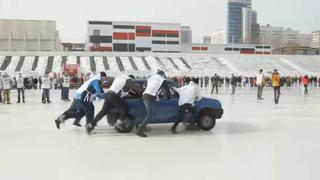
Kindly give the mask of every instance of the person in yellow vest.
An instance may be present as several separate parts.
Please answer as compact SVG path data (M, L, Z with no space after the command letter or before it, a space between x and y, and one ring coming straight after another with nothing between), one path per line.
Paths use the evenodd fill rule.
M277 70L278 69L275 69L272 75L272 86L274 90L274 96L275 104L278 104L279 103L280 93L281 81L281 77Z

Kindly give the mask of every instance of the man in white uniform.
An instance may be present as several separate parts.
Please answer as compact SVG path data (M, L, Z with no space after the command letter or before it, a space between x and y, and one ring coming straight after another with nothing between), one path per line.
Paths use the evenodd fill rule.
M194 106L195 106L195 101L200 101L202 97L201 96L200 90L197 84L196 85L193 81L189 81L191 82L187 85L180 88L176 89L179 95L179 99L178 103L179 107L178 114L178 121L172 126L171 131L174 133L176 133L176 129L180 122L185 122L185 114L191 112L192 114L196 114L196 110Z
M25 91L24 82L24 78L23 78L21 73L19 73L19 75L17 79L16 78L17 86L18 95L18 99L17 103L20 103L21 101L21 94L22 96L22 102L25 103Z
M50 90L52 87L50 86L52 86L51 82L52 84L51 80L52 81L48 73L45 73L43 77L42 78L42 84L43 82L42 87L43 91L42 96L42 102L43 104L48 103L48 104L51 103L50 98Z
M67 74L65 71L64 76L62 79L62 100L66 101L70 101L69 96L70 83L71 79L69 75L68 76L68 72Z
M108 89L109 89L106 95L105 101L103 106L101 110L95 117L92 123L92 129L96 126L99 121L112 109L114 108L120 111L120 115L119 119L120 121L124 120L125 116L129 110L129 108L127 104L123 98L122 98L125 94L129 92L133 92L136 94L142 94L143 90L139 85L135 84L134 79L135 79L133 75L123 75L114 79L113 83L109 81L107 84Z
M256 83L258 90L257 95L257 99L259 100L263 100L262 95L263 90L265 83L265 78L263 73L263 69L260 69L259 73L257 75Z
M147 125L153 118L155 103L160 89L164 88L166 92L167 99L170 99L170 90L165 78L165 74L162 70L158 70L157 74L153 76L150 77L147 82L147 86L143 94L143 95L142 99L146 110L146 114L144 119L139 127L137 133L135 134L141 137L148 137L145 133L146 127Z

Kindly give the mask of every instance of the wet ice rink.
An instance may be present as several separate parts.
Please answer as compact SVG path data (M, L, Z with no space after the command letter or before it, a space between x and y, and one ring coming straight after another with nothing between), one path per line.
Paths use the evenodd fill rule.
M195 131L185 131L182 125L178 130L179 134L172 134L169 130L171 125L160 125L152 126L152 131L146 139L139 138L133 134L118 134L102 120L94 134L88 137L83 128L74 127L71 121L67 122L60 131L55 128L54 119L68 107L69 103L59 101L59 91L51 92L53 104L40 104L40 91L27 91L26 98L27 104L16 104L16 93L12 92L12 105L0 105L0 180L69 180L73 179L80 180L119 180L129 180L133 179L148 180L180 179L187 180L302 180L319 180L320 144L320 89L311 89L309 96L304 96L300 88L287 89L283 88L279 106L272 102L272 89L264 89L264 101L256 101L256 89L238 89L235 95L231 96L228 89L213 97L221 100L225 113L222 119L217 121L215 129L209 132ZM96 112L101 109L102 101L96 103Z

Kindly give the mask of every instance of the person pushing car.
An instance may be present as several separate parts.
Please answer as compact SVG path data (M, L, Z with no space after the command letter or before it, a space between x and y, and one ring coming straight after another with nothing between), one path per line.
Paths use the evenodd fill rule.
M137 135L141 137L147 137L146 133L145 135L145 130L147 125L153 118L154 108L158 93L163 87L165 90L167 99L170 99L170 90L167 82L165 77L165 73L163 71L159 70L158 70L157 74L150 77L147 81L147 85L142 97L142 100L146 110L146 114L144 119L138 128L136 135Z
M104 72L100 72L99 74L93 77L84 83L76 92L76 94L73 101L72 106L55 120L56 127L60 130L60 124L64 122L68 119L73 118L77 119L79 121L82 117L86 116L86 127L87 131L91 129L92 128L90 122L93 122L92 121L94 117L94 107L93 103L97 97L101 99L104 99L106 95L103 90L102 85L102 81L103 83L106 79L106 73Z
M88 131L92 131L97 124L112 108L117 108L115 109L120 110L120 115L119 119L120 121L124 120L126 114L127 114L128 110L128 106L124 99L122 98L126 92L132 91L137 94L142 94L143 90L143 88L138 85L134 82L135 77L132 75L123 75L114 79L111 86L110 87L111 82L107 83L107 87L110 86L109 90L107 91L105 99L104 104L100 112L96 115L94 119L91 123L91 127L93 127ZM119 124L120 128L122 127Z
M178 103L179 107L178 112L178 121L171 127L171 131L174 133L177 133L176 130L177 127L181 121L186 122L186 118L185 117L186 113L187 113L191 112L193 115L196 114L195 103L195 101L200 101L202 97L201 96L200 90L197 84L196 84L192 81L191 80L189 84L175 90L177 91L179 95L179 99Z

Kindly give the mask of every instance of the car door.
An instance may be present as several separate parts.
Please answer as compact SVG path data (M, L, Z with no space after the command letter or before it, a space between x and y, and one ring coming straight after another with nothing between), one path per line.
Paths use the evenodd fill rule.
M178 99L177 97L173 97L168 100L166 99L162 99L156 102L155 107L155 112L153 120L153 123L169 123L173 122L177 119L178 105Z

